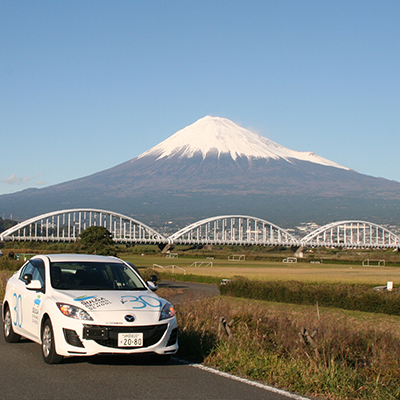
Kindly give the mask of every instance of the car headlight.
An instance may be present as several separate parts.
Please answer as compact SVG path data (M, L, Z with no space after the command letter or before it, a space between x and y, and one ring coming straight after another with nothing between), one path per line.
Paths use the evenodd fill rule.
M161 320L171 318L174 316L175 316L175 312L174 308L171 303L168 302L162 307L159 320Z
M56 303L59 309L62 313L64 315L75 319L84 320L93 320L91 316L84 310L78 307L72 305L61 303Z

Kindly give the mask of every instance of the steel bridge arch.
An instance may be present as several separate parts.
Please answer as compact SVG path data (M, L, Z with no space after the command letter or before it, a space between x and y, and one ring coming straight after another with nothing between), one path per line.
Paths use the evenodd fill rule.
M282 228L268 221L255 217L239 215L225 215L208 218L201 220L189 225L168 237L169 242L175 244L199 244L204 245L208 244L221 245L266 245L271 246L275 245L290 246L296 246L300 244L299 240Z
M1 233L0 240L5 241L13 240L16 241L36 241L73 242L77 240L82 231L91 226L99 226L106 227L112 235L114 242L119 243L144 243L151 244L168 243L168 240L158 232L139 221L125 215L105 210L80 208L82 209L68 209L51 212L34 217L18 224Z
M375 248L387 248L400 247L400 237L395 234L386 228L377 224L370 222L357 220L341 221L330 223L319 228L305 236L301 241L302 246L317 247L321 246L332 247Z

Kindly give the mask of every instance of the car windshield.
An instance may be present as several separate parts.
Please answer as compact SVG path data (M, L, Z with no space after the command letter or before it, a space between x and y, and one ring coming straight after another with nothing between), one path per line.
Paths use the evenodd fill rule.
M132 268L123 263L91 262L52 262L50 269L51 284L53 288L65 290L146 290L144 284Z

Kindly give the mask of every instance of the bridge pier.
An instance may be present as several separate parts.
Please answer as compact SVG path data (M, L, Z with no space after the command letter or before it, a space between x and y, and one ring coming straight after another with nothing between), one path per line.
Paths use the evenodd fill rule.
M169 251L174 249L175 247L176 246L172 243L159 243L158 246L162 253L167 253Z
M298 258L304 258L304 251L308 248L305 246L301 246L297 247L292 247L291 248L294 252L294 256Z

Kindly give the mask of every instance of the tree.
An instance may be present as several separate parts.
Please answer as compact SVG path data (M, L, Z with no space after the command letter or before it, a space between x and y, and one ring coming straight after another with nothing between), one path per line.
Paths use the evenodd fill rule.
M83 231L80 235L80 246L82 250L89 254L106 255L115 255L117 254L111 233L104 227L98 226L91 226Z
M7 219L3 220L0 216L0 233L19 223L17 221L9 220L11 219Z

